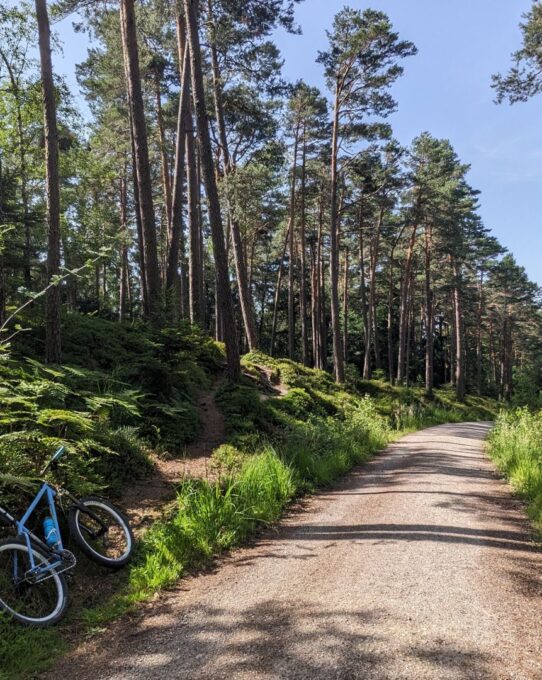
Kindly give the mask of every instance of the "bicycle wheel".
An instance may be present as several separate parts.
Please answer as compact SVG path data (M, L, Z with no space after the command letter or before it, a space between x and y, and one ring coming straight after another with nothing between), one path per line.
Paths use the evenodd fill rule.
M110 502L98 497L88 497L80 500L79 505L75 505L69 508L68 515L69 526L72 537L88 557L99 564L112 568L120 568L128 563L132 555L134 544L134 537L127 519ZM90 513L85 512L84 508L88 508Z
M47 574L43 580L36 582L25 580L25 574L32 568L29 551L25 541L17 538L0 540L0 608L4 609L8 614L21 623L32 626L43 627L57 623L65 614L68 602L67 584L63 576L54 572ZM36 566L47 564L50 557L39 547L32 545L32 552Z

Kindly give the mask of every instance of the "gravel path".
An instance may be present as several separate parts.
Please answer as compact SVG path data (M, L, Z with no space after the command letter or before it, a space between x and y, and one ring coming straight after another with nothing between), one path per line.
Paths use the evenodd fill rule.
M144 606L136 618L114 624L109 632L84 646L55 671L55 677L87 679L233 679L360 680L487 679L542 680L542 552L531 540L525 515L482 451L489 424L440 425L404 438L371 462L353 471L337 489L317 496L254 545L223 559L214 572L183 581L176 591Z

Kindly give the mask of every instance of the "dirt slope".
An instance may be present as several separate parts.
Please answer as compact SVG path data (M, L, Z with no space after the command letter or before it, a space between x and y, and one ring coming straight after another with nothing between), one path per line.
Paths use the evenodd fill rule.
M203 392L199 397L197 403L201 425L201 432L196 441L188 445L182 453L175 457L165 459L155 455L154 460L155 470L152 476L130 486L124 495L119 504L130 519L132 526L137 534L141 532L162 515L163 508L166 502L175 498L175 490L182 480L188 478L210 478L214 473L210 466L210 457L214 450L224 442L226 437L224 416L214 400L219 384L218 380L212 390Z
M435 427L402 439L384 454L350 474L339 488L316 498L253 546L226 558L213 573L182 582L178 590L144 607L138 617L113 625L108 633L88 644L55 671L55 677L115 679L139 678L234 679L380 679L542 679L542 553L531 541L524 514L483 453L483 442L490 425L478 423Z

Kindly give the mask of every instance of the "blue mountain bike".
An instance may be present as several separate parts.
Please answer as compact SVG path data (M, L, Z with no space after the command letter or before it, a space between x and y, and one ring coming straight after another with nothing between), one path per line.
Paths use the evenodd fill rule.
M65 615L68 603L68 592L66 576L76 566L76 559L73 553L64 547L59 524L57 509L66 515L71 537L85 555L102 566L115 569L126 565L131 557L134 545L133 533L128 522L121 512L106 500L96 496L77 499L64 489L41 480L41 487L21 519L17 520L6 510L0 507L0 521L14 529L14 536L0 541L0 608L22 624L41 627L55 624ZM42 521L43 535L39 536L27 526L31 517L45 507L46 511ZM64 447L60 447L42 471L40 476L55 468L64 451Z

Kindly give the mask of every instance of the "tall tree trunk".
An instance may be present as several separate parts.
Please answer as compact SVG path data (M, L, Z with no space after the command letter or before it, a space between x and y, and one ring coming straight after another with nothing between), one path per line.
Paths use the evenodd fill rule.
M163 116L162 104L161 81L161 76L160 69L156 68L154 76L155 93L157 124L159 136L159 145L161 161L162 186L165 222L167 226L167 240L169 246L171 231L172 192L171 185L171 181L167 151L167 146Z
M348 360L348 332L349 328L348 324L349 308L349 299L348 295L349 291L349 252L347 246L344 253L343 291L343 343L345 362Z
M450 342L450 385L455 388L456 384L456 356L457 358L456 347L457 332L456 325L457 316L456 309L456 300L452 290L450 293L450 305L452 312L452 317L449 340Z
M300 270L299 275L300 281L299 285L300 303L301 337L302 361L305 366L309 366L309 351L307 315L306 263L306 202L305 198L306 186L306 153L307 155L306 130L304 126L303 135L303 147L302 156L301 179L300 232Z
M46 169L46 207L48 230L47 265L47 280L49 284L60 273L60 192L58 135L55 90L53 79L50 38L50 28L46 0L35 0L38 28L42 86L43 92ZM61 363L61 299L59 286L55 285L48 289L46 296L46 314L45 323L46 329L45 358L48 363Z
M295 229L297 161L299 137L299 124L294 132L294 148L291 175L289 217L289 245L288 249L289 253L288 282L288 356L292 361L295 357L295 309L294 286L294 279L295 243L294 239Z
M322 238L324 218L324 201L325 181L322 179L320 190L317 235L314 250L314 258L312 276L312 323L313 345L313 358L314 366L319 369L324 369L324 364L322 338L322 307L323 303L322 299L323 293L321 284L322 278L322 265L321 261L322 249Z
M482 321L484 306L484 292L483 288L484 284L484 272L480 270L480 276L478 284L478 306L476 340L476 385L477 393L480 397L482 393L483 371L483 358L482 325Z
M381 230L384 214L384 208L381 208L379 214L375 231L371 238L370 247L369 298L366 315L366 338L363 377L365 379L370 379L371 375L371 367L370 360L371 356L372 342L374 335L374 313L376 297L376 269L378 257Z
M10 60L0 45L0 58L3 62L8 73L12 94L15 101L16 113L17 142L20 168L19 168L21 203L23 218L24 244L23 255L23 275L26 287L30 288L32 284L31 275L31 262L32 258L31 239L31 228L29 210L28 183L28 175L25 149L24 126L22 112L23 104L19 79L14 72Z
M193 131L187 128L186 139L187 179L188 186L189 213L189 307L191 323L203 323L203 301L201 297L202 286L201 281L202 272L201 257L201 238L199 216L199 205L197 167Z
M405 363L408 319L408 296L410 284L414 251L418 226L416 223L412 229L406 256L401 291L399 327L397 374L397 383L402 384L405 374Z
M494 336L494 332L493 319L490 314L489 321L489 348L490 366L491 378L493 386L496 391L498 387L497 364L497 360Z
M513 354L512 331L512 319L507 311L503 334L503 398L508 402L512 399L513 385Z
M200 285L200 292L199 294L201 319L200 324L205 329L207 320L206 301L208 297L206 293L205 264L205 248L203 230L202 202L201 189L202 182L201 177L201 162L199 149L196 143L195 152L196 150L196 188L197 210L197 215L199 234L199 240L200 254L199 258L200 266L200 273L199 277Z
M258 343L251 289L248 285L247 269L240 227L235 215L232 191L228 178L236 171L229 151L225 120L222 87L222 80L219 67L214 20L213 4L212 0L207 0L209 38L211 57L212 78L215 112L223 161L224 178L226 182L226 193L229 209L229 222L231 229L231 233L239 299L247 343L250 350L257 349Z
M167 302L173 317L179 307L182 315L185 295L185 267L182 267L180 278L178 272L180 256L184 253L183 194L185 171L186 127L188 122L192 128L190 110L190 82L191 78L189 52L187 48L185 19L182 12L177 12L176 24L178 60L180 72L181 88L177 116L176 139L173 186L172 192L168 259L166 277Z
M279 262L279 269L277 275L277 281L275 291L271 331L270 348L270 355L274 357L276 334L278 315L278 309L283 273L285 256L288 245L291 228L291 224L289 221Z
M119 304L119 321L123 321L126 316L128 304L129 292L128 250L128 229L127 206L127 189L126 170L120 180L120 235L121 239L120 248Z
M323 201L320 206L322 211L320 216L318 236L319 288L320 292L319 299L319 313L320 323L319 327L320 363L322 370L328 370L328 338L327 336L328 328L327 324L328 320L326 314L326 278L324 256L324 246Z
M407 283L407 302L406 325L405 354L405 383L408 388L410 384L410 364L413 342L415 333L414 312L414 279L413 272L411 269L411 274Z
M391 249L389 261L388 284L387 313L387 335L388 357L388 371L390 383L394 386L395 380L394 349L393 342L393 278L394 248Z
M334 375L336 382L344 382L344 354L340 326L339 295L338 291L339 281L339 231L338 208L338 148L340 96L338 83L337 83L334 108L331 156L331 180L330 233L330 291L332 326Z
M318 274L319 263L317 262L316 247L311 247L311 263L310 267L311 283L311 298L310 302L311 320L311 339L312 347L313 367L319 368L319 355L318 332L319 323L318 316L319 297Z
M360 205L358 211L358 237L360 282L360 302L363 331L364 348L366 349L369 344L369 327L368 318L367 295L366 286L365 263L365 248L363 228L363 220L362 205Z
M211 229L217 278L217 295L222 317L227 358L227 372L230 380L237 381L240 375L240 363L239 350L233 310L233 306L224 238L224 233L219 198L214 170L212 153L205 98L198 27L197 4L196 0L183 0L184 4L191 63L192 86L197 124L203 177L207 195L209 219Z
M432 397L434 384L434 344L433 340L434 328L433 297L431 267L432 231L432 227L426 223L425 230L425 325L426 341L425 364L425 388L427 396Z
M458 263L452 258L452 265L454 280L453 292L454 302L456 339L455 343L456 355L456 399L461 402L465 400L466 384L464 333L462 302L460 290L461 282L461 275Z
M158 259L157 240L148 149L147 131L142 93L134 5L134 0L120 0L120 11L122 40L132 125L137 176L137 185L141 216L143 237L146 283L148 299L148 315L156 322L161 315L160 272Z
M149 312L149 300L147 288L147 282L145 262L145 254L143 228L139 198L139 193L137 181L137 170L135 152L135 145L133 131L131 112L130 113L130 131L131 151L132 181L133 189L134 209L136 225L139 260L139 275L143 308L143 315L148 318Z

